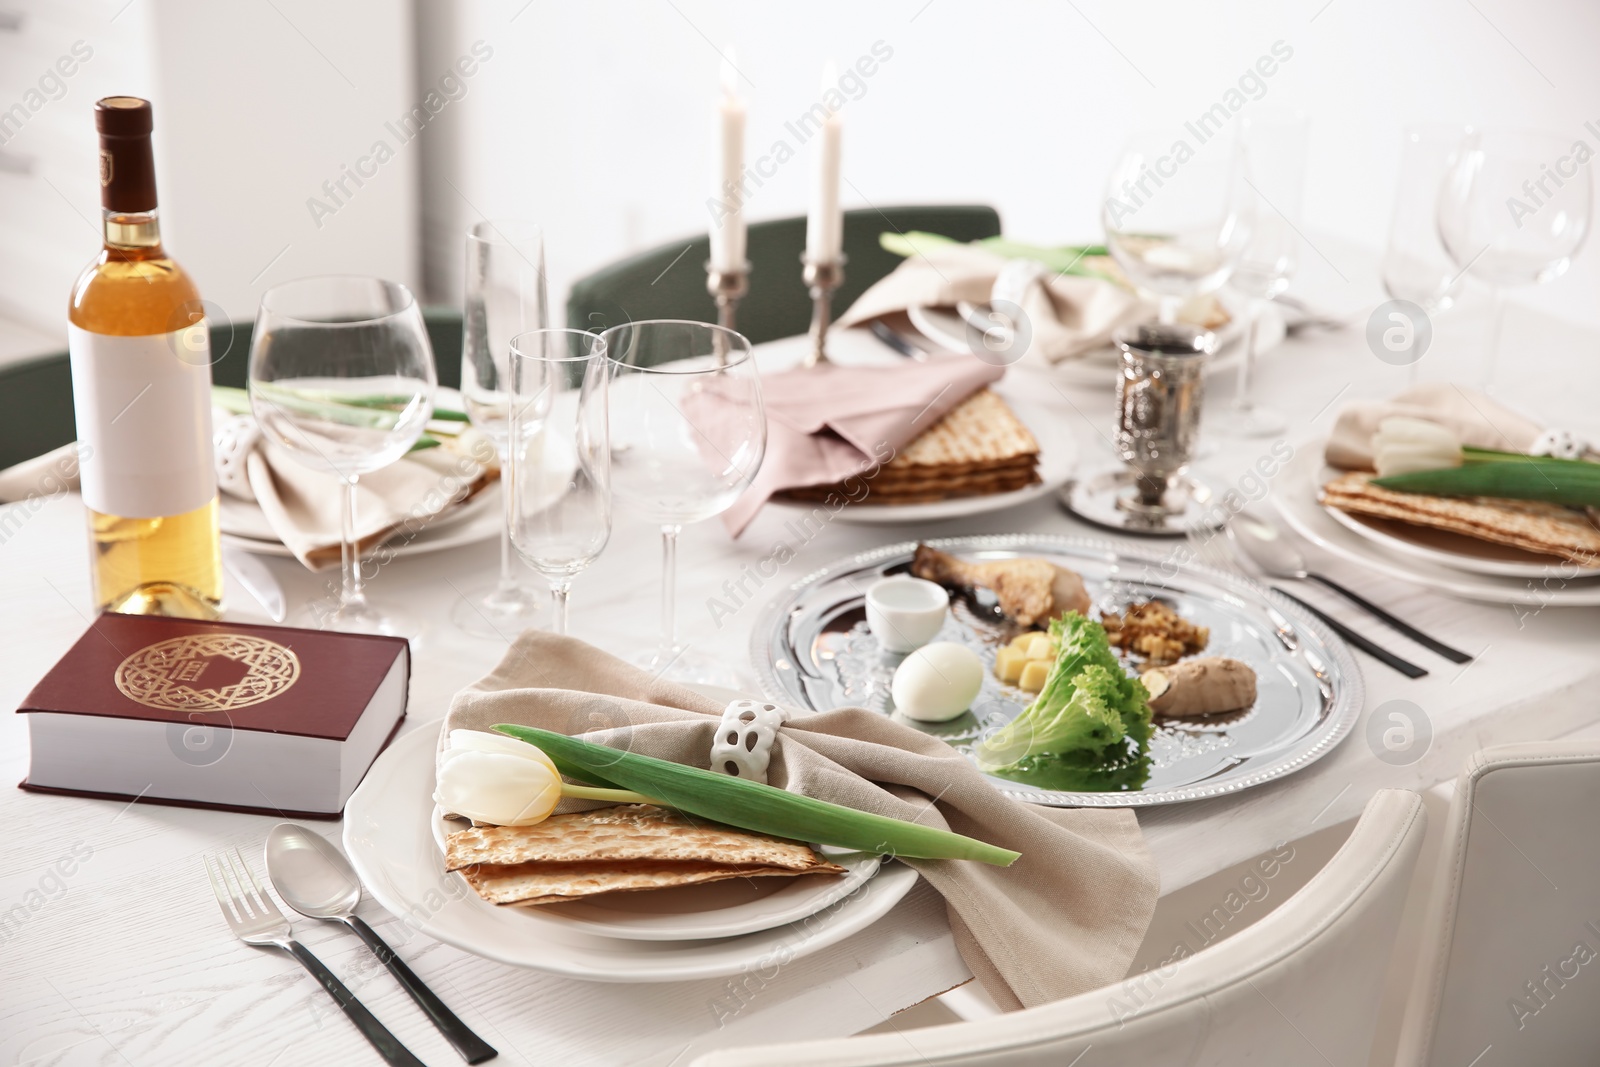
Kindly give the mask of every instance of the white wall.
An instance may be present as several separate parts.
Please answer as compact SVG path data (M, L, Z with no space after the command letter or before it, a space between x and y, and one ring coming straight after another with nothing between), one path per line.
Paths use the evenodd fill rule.
M1599 5L1589 0L1419 0L1302 0L1296 3L1079 0L1065 3L901 0L870 4L825 0L783 4L709 0L631 0L585 4L422 0L422 80L481 39L495 50L467 95L432 131L447 149L431 156L424 178L427 274L439 296L458 297L461 231L481 213L542 219L557 307L567 280L620 255L706 226L711 107L720 62L713 46L734 45L751 116L750 155L784 135L783 122L814 103L822 60L850 63L881 39L894 53L846 110L846 204L980 200L998 205L1009 234L1041 243L1095 238L1102 179L1128 126L1179 121L1206 109L1279 39L1294 52L1267 83L1263 104L1305 109L1314 121L1306 207L1310 228L1378 249L1385 235L1403 125L1428 118L1542 127L1600 142L1582 123L1600 119ZM1600 253L1590 243L1565 279L1516 296L1600 326ZM803 212L809 168L801 160L782 169L750 202L754 218Z
M383 127L417 101L413 85L414 26L409 7L386 0L284 0L226 4L200 0L9 0L3 6L17 29L0 31L0 112L26 100L53 62L79 42L91 55L0 149L28 162L27 172L0 167L0 232L10 257L0 267L0 318L28 324L64 349L66 309L73 279L100 248L100 213L93 104L101 95L143 95L153 102L157 180L166 246L194 277L204 297L233 319L252 319L262 290L284 280L319 273L376 273L414 284L420 271L416 227L421 141L403 147ZM345 165L356 165L379 137L394 143L395 157L340 203L332 214L314 219L306 204Z

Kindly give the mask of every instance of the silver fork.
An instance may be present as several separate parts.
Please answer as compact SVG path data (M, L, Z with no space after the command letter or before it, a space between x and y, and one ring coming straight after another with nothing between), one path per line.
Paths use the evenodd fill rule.
M292 938L292 927L265 892L236 847L231 856L226 853L205 857L206 870L219 904L233 933L249 945L279 947L294 956L319 982L385 1060L396 1067L426 1067L386 1027L361 1004L342 982L307 949Z

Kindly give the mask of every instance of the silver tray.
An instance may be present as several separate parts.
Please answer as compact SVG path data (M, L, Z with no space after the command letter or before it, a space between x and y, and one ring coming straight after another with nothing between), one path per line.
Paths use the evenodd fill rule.
M1174 563L1172 557L1124 551L1107 543L1044 535L1006 535L932 539L921 543L974 560L1041 556L1081 574L1097 610L1119 610L1129 602L1157 598L1212 632L1206 654L1227 655L1249 663L1258 674L1258 700L1253 708L1230 716L1158 721L1150 743L1151 773L1141 789L1112 792L1060 792L990 776L997 788L1019 799L1046 805L1112 807L1157 805L1230 794L1291 773L1325 755L1352 730L1363 704L1363 681L1347 647L1295 604L1251 581L1210 568ZM1007 723L1031 700L1031 695L998 681L991 672L996 650L1015 629L995 611L989 594L952 595L950 615L936 640L958 641L975 649L987 664L984 686L970 712L949 723L923 724L893 714L888 684L901 657L883 652L864 624L865 588L883 575L907 570L917 542L903 542L847 558L814 572L780 591L763 609L754 626L752 656L760 686L770 699L813 712L843 706L862 706L939 737L966 754L977 740Z

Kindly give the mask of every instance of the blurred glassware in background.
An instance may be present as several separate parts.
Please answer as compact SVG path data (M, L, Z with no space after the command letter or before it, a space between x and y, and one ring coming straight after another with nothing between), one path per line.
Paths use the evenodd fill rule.
M596 559L608 541L612 525L607 394L608 368L605 342L596 335L578 330L548 329L523 332L510 341L509 408L502 484L507 493L510 538L520 556L549 582L552 598L552 631L567 633L568 596L572 579Z
M1235 131L1218 131L1197 147L1176 128L1138 132L1130 137L1108 175L1101 215L1108 249L1135 288L1157 300L1161 324L1175 324L1183 301L1222 288L1250 240L1252 202L1246 182L1242 140Z
M474 425L493 441L501 464L501 487L506 519L502 530L500 575L496 586L469 590L452 611L452 619L462 629L477 636L509 638L537 622L543 597L518 571L509 531L514 520L506 475L510 397L510 341L516 335L549 327L549 317L542 228L531 222L519 220L488 220L475 224L467 233L461 385L463 407Z
M1399 174L1391 214L1387 242L1380 270L1384 289L1390 298L1412 302L1431 315L1450 309L1459 298L1465 273L1457 266L1443 242L1438 222L1440 190L1467 131L1463 126L1433 123L1408 126L1404 132Z
M397 610L372 604L364 595L355 530L356 487L360 475L376 471L402 458L420 437L431 414L436 377L433 355L420 310L411 292L401 284L361 275L306 278L273 287L262 296L253 334L247 375L251 407L265 437L309 468L334 473L343 483L341 522L342 586L338 598L313 604L299 624L328 629L416 637L416 622Z
M1493 289L1493 310L1482 385L1492 384L1500 351L1505 313L1504 288L1513 285L1542 284L1561 276L1583 244L1590 228L1593 184L1588 146L1570 137L1527 129L1467 130L1441 184L1436 218L1440 235L1457 268L1488 281Z
M1280 412L1257 405L1252 395L1264 305L1285 291L1300 262L1303 194L1308 144L1308 121L1302 112L1268 112L1252 114L1240 122L1246 163L1245 182L1253 206L1250 238L1229 279L1229 287L1246 298L1248 318L1243 359L1238 370L1235 395L1226 417L1217 422L1229 436L1258 437L1280 434L1288 424Z
M612 439L612 484L615 497L660 526L663 538L662 635L660 647L641 663L647 669L679 680L737 688L742 682L730 664L682 646L677 638L675 618L676 544L682 525L715 517L728 509L755 477L766 451L766 423L759 379L749 340L737 332L695 321L651 320L624 324L603 332L610 362L609 404Z

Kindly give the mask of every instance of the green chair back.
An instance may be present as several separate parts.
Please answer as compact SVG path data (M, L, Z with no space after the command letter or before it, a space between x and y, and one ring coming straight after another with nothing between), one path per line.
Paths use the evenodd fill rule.
M70 442L76 437L71 379L67 353L58 353L0 367L0 470ZM253 322L213 325L210 329L214 384L245 388ZM439 385L459 388L462 340L462 314L457 308L424 308L424 319L435 357Z
M707 292L704 266L709 257L709 236L666 244L608 266L573 283L567 305L567 326L596 332L627 321L668 318L716 322L715 303ZM844 213L843 248L846 255L845 282L832 298L835 315L843 312L871 285L892 271L902 258L879 247L879 235L884 232L921 230L967 242L1000 234L1000 218L993 208L980 205L942 205L853 210ZM748 292L738 309L738 329L755 344L808 331L812 305L800 275L806 220L797 217L752 224L748 230L747 255L752 265Z

